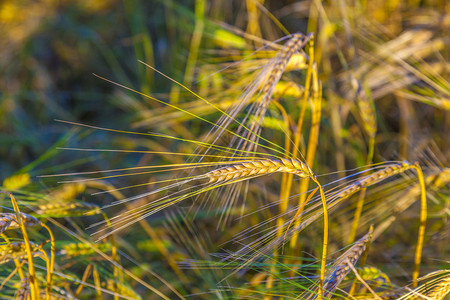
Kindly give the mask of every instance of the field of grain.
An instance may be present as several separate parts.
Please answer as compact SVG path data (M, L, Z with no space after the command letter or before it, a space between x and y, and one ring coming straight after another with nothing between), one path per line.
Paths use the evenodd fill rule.
M0 299L448 299L450 295L450 4L441 0L234 1L218 0L174 1L4 0L0 5L0 164Z

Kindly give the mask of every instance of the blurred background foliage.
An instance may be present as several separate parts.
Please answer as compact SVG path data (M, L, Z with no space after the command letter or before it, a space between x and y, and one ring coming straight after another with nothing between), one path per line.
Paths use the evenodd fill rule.
M144 100L125 98L113 85L91 75L95 73L151 94L168 93L173 84L159 76L155 78L152 71L138 63L138 59L149 63L178 81L183 82L190 45L191 36L198 18L204 18L208 25L205 29L206 47L222 46L229 47L244 42L234 35L229 35L222 38L213 36L220 28L219 21L244 24L246 16L241 13L245 4L240 1L196 1L204 7L203 12L195 13L195 1L123 1L111 0L89 1L60 1L44 0L40 1L4 0L0 5L0 19L2 46L0 50L0 153L1 161L0 178L6 178L37 158L48 149L68 130L53 120L60 119L125 129L144 105ZM290 16L290 30L294 32L305 28L305 23ZM278 8L283 7L283 1L274 1L266 4Z

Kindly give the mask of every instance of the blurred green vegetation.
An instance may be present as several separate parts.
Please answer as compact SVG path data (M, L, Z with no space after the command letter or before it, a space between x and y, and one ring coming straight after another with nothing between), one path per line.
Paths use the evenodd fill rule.
M195 1L124 1L112 0L90 1L13 1L6 0L1 3L0 17L2 45L0 59L0 153L1 161L0 178L6 178L37 158L54 144L69 128L54 121L58 119L119 128L127 128L138 112L148 105L156 105L145 100L126 97L111 84L95 77L93 73L135 88L145 93L165 94L170 92L172 83L160 76L154 76L153 72L137 61L142 60L175 79L183 83L186 67L189 54L190 40L197 18L194 11ZM238 12L244 4L237 1L229 6L226 0L207 3L209 14L204 16L206 21L204 49L212 49L215 32L221 28L216 21L244 22L234 18L234 12ZM289 29L295 32L306 27L299 20ZM269 4L279 8L284 4L278 0ZM229 11L221 11L222 6Z
M0 58L0 108L0 155L2 159L0 177L4 179L38 157L53 145L69 129L53 120L59 119L126 128L133 117L133 110L139 109L121 98L115 91L114 86L91 75L94 73L140 88L144 91L163 92L168 90L169 82L156 79L138 63L138 59L154 64L166 73L177 76L177 66L183 63L190 31L192 27L192 16L175 11L162 1L105 1L1 1L0 16L2 46ZM192 4L184 8L187 12L192 8Z

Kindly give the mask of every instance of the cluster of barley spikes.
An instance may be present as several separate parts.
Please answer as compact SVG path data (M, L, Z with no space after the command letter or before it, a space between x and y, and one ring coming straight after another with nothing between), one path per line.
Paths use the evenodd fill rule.
M136 157L137 165L48 174L41 179L57 178L61 184L44 194L23 189L31 180L27 172L5 179L1 194L4 210L0 215L0 288L2 297L21 299L422 299L444 299L450 293L449 199L450 177L448 150L450 123L449 107L450 85L442 74L448 74L448 62L443 58L449 38L435 34L440 26L449 25L447 14L439 23L403 32L399 37L384 43L370 35L376 33L371 25L344 13L343 6L313 4L309 13L322 18L310 18L309 33L288 33L275 17L256 2L247 1L249 25L246 31L225 24L216 36L234 42L196 63L204 23L195 24L185 82L180 83L142 60L142 67L174 85L167 99L97 75L122 92L124 99L138 97L149 106L142 105L130 129L107 127L62 120L83 137L100 132L110 136L118 146L110 149L99 142L95 147L67 146L75 132L63 137L57 146L67 152L96 153L118 163L127 156ZM264 14L286 34L272 42L262 38L258 14ZM415 120L419 114L416 104L426 108L438 124L432 124L429 137L414 136L423 123ZM399 134L391 130L393 104L386 102L386 96L398 102ZM342 13L344 17L342 38L333 20ZM358 50L355 41L364 41L370 47Z

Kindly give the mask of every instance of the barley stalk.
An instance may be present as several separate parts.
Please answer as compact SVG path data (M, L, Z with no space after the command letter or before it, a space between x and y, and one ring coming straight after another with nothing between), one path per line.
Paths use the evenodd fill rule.
M84 272L81 280L82 282L86 282L88 278L91 274L92 273L93 265L91 262L86 268ZM78 297L81 293L85 285L84 284L80 284L76 290L74 294L76 298L77 297L78 299Z
M46 259L47 265L47 279L46 294L46 298L50 300L50 296L52 288L53 273L54 269L55 261L55 239L53 233L49 227L46 224L42 223L40 224L46 229L49 234L50 238L51 249L50 250L50 260Z
M111 280L113 279L108 279L105 284L107 289L119 295L124 298L126 297L130 299L142 299L131 287L119 281Z
M417 242L416 247L414 262L414 270L412 275L413 283L413 287L417 287L417 282L419 275L422 252L425 235L425 229L427 218L427 211L426 190L424 176L422 171L418 163L413 166L418 176L420 188L420 204L421 208L420 209L420 218L418 238Z
M358 106L363 123L363 126L369 138L368 152L366 162L367 165L371 164L373 159L375 144L375 138L377 127L375 110L373 106L373 102L368 96L365 92L360 82L356 78L352 78L352 82L353 87L356 91L356 102ZM350 244L354 241L359 223L360 218L364 204L364 200L366 192L365 188L361 190L359 199L358 199L354 215L354 217L348 241Z
M321 115L321 95L322 91L320 82L318 78L316 63L311 64L311 74L312 78L311 85L311 111L312 109L311 125L307 149L306 154L306 163L311 167L314 163L318 140L319 130ZM308 188L309 184L309 179L301 182L299 188L299 194L300 196L298 201L299 205L299 209L298 214L301 214L303 205L306 204L306 192ZM296 247L298 236L296 233L290 240L290 246L292 249ZM295 221L296 227L300 223L301 219L300 218Z
M27 233L26 228L23 221L21 217L21 213L19 207L15 198L12 194L9 194L16 215L16 219L22 232L23 237L27 256L28 264L28 270L30 278L31 300L40 299L39 287L35 272L33 261L33 251L32 246Z
M313 88L311 82L313 77L314 59L314 35L310 33L308 43L309 47L308 52L308 64L305 82L305 86L302 97L301 110L297 125L297 129L295 132L293 147L293 155L297 155L299 151L300 140L302 131L303 123L307 105L307 101L310 93L310 89L315 89L314 95L318 95L318 81ZM293 181L293 173L288 173L283 178L282 186L280 196L282 200L280 203L280 212L285 213L287 209L289 196ZM320 99L315 99L319 97L312 97L316 105L312 105L313 112L313 116L315 123L311 128L310 140L315 139L315 132L318 128L320 120ZM278 219L277 224L278 231L277 233L279 239L283 234L283 228L284 218L282 217ZM316 150L312 150L308 155L306 161L309 166L314 157L313 153ZM308 182L302 182L300 185L300 190L302 190L303 186L308 186L310 180L305 180ZM308 144L308 150L311 150L312 145ZM323 273L321 270L321 281L323 281ZM275 267L271 269L275 273ZM298 214L302 213L299 209ZM268 280L272 280L271 276ZM321 288L320 293L323 292ZM325 241L325 235L324 237L324 243Z

